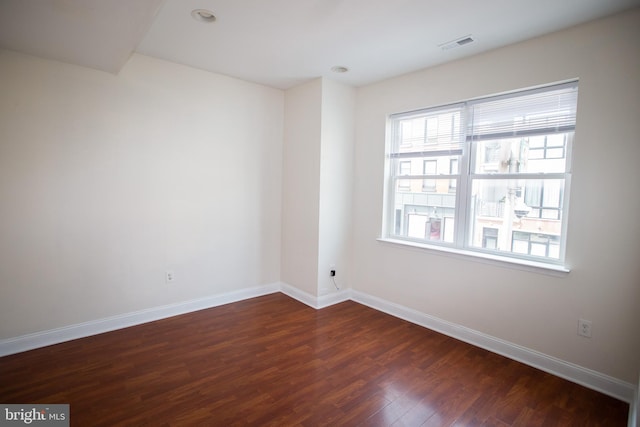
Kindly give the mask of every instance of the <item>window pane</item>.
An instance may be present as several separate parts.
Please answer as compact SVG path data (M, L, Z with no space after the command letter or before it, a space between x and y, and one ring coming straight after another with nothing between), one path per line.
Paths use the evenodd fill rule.
M437 160L425 160L424 163L423 173L426 175L432 175L437 173Z
M394 155L399 156L415 153L434 151L457 151L461 152L464 144L462 124L462 118L463 110L459 107L432 111L427 111L419 114L397 118L396 126L397 137Z
M453 242L454 240L454 225L455 221L453 217L446 216L445 218L444 216L444 225L443 238L445 242Z
M400 161L398 164L399 172L398 170L398 175L402 176L406 176L411 175L411 161ZM410 187L410 180L406 179L400 179L397 186L396 191L408 191Z
M497 247L498 229L490 227L483 227L483 238L482 247L485 248L494 250L498 248Z
M409 161L403 161L399 162L399 175L411 175L411 162Z
M400 145L403 146L410 147L414 145L421 144L423 143L425 134L425 121L424 117L418 118L403 120L400 125Z
M529 144L530 148L534 149L537 148L544 148L546 143L546 136L534 136L529 138Z
M542 201L544 207L553 207L557 208L560 207L561 199L561 187L558 185L550 185L553 183L557 183L557 181L547 181L544 186L543 200Z
M557 197L563 190L563 180L494 179L473 179L472 184L472 200L469 245L474 247L546 258L559 258L559 238L561 231L561 198ZM548 198L555 204L553 209L542 209L545 202L545 191L549 194ZM527 202L537 204L528 206Z
M542 180L526 180L524 187L524 201L527 207L531 209L527 215L530 218L542 218L547 219L560 220L563 200L564 186L564 180L540 179Z
M544 209L540 211L540 218L547 219L551 219L556 220L554 219L559 219L559 215L560 213L558 210Z
M397 186L396 191L403 192L407 192L411 191L411 181L409 180L401 179L397 181Z
M542 149L540 150L530 150L529 155L529 160L535 160L544 159L545 153L546 152Z
M450 162L449 173L451 175L457 175L459 172L459 159L457 158L453 158L448 162ZM457 179L455 178L450 180L450 187L451 191L455 191L455 189L457 186Z
M525 203L530 207L537 207L542 206L542 182L538 180L526 182L525 187Z
M566 142L565 134L560 133L562 134L556 134L550 135L545 138L546 146L549 147L564 147L564 146Z
M528 243L529 242L525 241L514 240L513 243L513 252L515 253L524 254L528 254L529 250L528 249Z
M558 259L560 258L560 247L558 243L550 242L549 247L549 258Z
M531 248L531 255L542 256L542 257L546 256L546 250L547 246L546 244L532 243Z
M565 153L563 148L548 148L546 152L546 157L550 159L553 159L564 158Z
M413 213L409 213L407 216L408 225L407 223L407 236L410 237L422 239L426 236L426 228L429 218L427 215Z
M427 141L430 142L436 143L437 142L438 132L438 121L439 121L437 117L432 117L427 119Z
M519 173L565 173L566 165L564 142L568 134L555 135L488 140L475 142L476 149L475 154L475 174L498 173L510 174ZM554 144L560 144L560 147L549 148L547 138L553 138Z
M435 191L431 193L423 193L422 188L423 180L419 179L403 180L408 181L410 192L396 192L394 201L395 223L395 235L399 237L406 237L419 240L454 243L454 228L455 204L456 194L449 189L449 179L434 179Z
M424 160L423 165L423 175L437 175L437 167L438 161L432 159L430 160ZM423 182L423 191L436 191L436 179L425 179Z
M455 192L456 179L449 180L447 188L437 178L426 178L417 185L418 180L405 179L400 177L409 176L432 175L458 175L457 170L457 166L460 156L452 155L444 156L424 156L414 157L404 160L396 160L395 174L398 176L395 191L408 192Z

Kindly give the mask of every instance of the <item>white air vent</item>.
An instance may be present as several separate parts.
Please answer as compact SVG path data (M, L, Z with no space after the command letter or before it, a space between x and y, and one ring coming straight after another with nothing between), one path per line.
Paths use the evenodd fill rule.
M470 44L474 42L475 40L473 36L472 35L469 35L462 37L452 41L442 44L438 46L443 50L448 50Z

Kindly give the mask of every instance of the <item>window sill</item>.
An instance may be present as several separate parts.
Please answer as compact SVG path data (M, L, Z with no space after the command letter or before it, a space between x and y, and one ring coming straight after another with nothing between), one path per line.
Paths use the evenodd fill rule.
M446 256L503 267L532 272L562 277L566 276L570 271L568 267L561 265L549 264L528 260L506 257L479 252L464 250L448 247L424 244L415 242L388 238L377 238L378 241L383 243L397 246L412 250L424 250L437 255Z

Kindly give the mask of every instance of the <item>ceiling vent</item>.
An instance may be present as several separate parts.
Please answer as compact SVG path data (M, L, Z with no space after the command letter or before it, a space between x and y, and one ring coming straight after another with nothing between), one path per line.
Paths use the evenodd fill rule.
M462 37L452 41L442 44L438 46L443 50L448 50L456 48L473 43L475 40L473 36L472 35L469 35Z

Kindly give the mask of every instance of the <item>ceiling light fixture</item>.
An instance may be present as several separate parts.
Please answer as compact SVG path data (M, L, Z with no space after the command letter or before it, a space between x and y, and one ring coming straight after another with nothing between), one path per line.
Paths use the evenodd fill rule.
M211 23L215 21L216 21L216 17L213 13L212 11L205 9L195 9L191 11L191 16L195 19L202 22Z
M349 71L350 70L346 67L342 66L335 66L331 68L331 71L335 73L345 73Z

